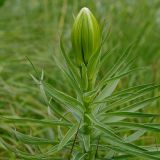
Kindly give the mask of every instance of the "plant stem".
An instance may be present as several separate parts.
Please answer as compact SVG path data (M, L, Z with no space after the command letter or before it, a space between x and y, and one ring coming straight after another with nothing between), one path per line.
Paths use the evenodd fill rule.
M90 102L86 102L84 98L83 100L83 104L86 110L83 117L83 125L84 123L83 129L84 147L83 151L84 149L84 153L87 153L88 155L89 156L85 157L85 160L92 160L93 158L92 150L90 146L90 141L92 133L91 130L91 122L89 118L86 116L91 113ZM87 91L88 92L92 90L94 85L93 80L94 79L89 79L88 77L88 86ZM82 75L83 77L82 72L82 67L79 67L79 71L80 71L81 78L83 78ZM83 93L85 93L86 91L84 88Z
M84 125L85 123L84 128L84 133L87 138L88 136L90 140L92 135L91 129L92 131L91 126L91 121L90 120L86 115L91 113L90 103L86 102L84 102L85 108L86 108L86 112L84 114ZM87 152L88 154L88 156L84 159L87 160L92 160L93 159L92 156L93 158L92 154L92 150L90 145L89 143L89 148ZM88 91L91 91L93 86L92 83L92 79L90 82L88 79L88 85L89 83L88 87ZM89 142L90 144L90 141Z

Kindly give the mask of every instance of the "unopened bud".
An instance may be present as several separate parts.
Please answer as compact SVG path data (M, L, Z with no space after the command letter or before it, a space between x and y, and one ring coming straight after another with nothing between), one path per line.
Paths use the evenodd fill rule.
M96 19L89 9L85 7L81 9L79 13L75 19L73 26L72 33L72 43L73 51L75 56L76 62L78 65L79 66L83 63L87 65L88 61L92 54L96 52L96 51L100 45L101 40L100 33L100 28L98 23Z

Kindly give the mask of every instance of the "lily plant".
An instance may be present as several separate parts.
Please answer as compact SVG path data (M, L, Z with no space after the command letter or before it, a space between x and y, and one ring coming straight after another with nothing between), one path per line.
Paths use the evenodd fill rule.
M4 147L16 153L17 156L23 159L36 160L66 159L71 160L118 160L123 159L127 160L132 159L143 160L160 160L160 153L157 149L156 145L141 146L140 143L134 143L140 141L141 137L145 137L146 133L151 132L160 133L160 125L157 123L153 123L154 119L160 116L157 114L144 113L141 111L156 102L159 97L151 97L150 93L160 86L159 85L149 84L138 85L121 90L116 89L121 79L144 68L132 68L133 63L133 59L129 59L133 49L134 43L131 43L121 55L118 60L114 63L112 68L102 77L99 76L99 72L106 61L113 52L113 50L102 52L102 48L106 38L107 34L104 33L95 17L89 9L85 7L83 7L75 18L71 35L72 50L73 58L66 51L61 38L60 46L65 63L64 65L55 57L55 62L66 78L68 83L74 92L70 95L62 91L57 89L43 80L43 72L40 80L32 76L36 83L40 86L40 90L47 106L53 113L56 118L50 119L13 118L9 117L3 117L3 121L10 122L14 122L15 124L24 123L35 123L42 124L43 127L48 126L53 127L53 131L55 135L55 139L51 140L46 137L42 138L24 134L16 130L13 131L17 139L24 144L28 144L35 147L39 148L40 152L34 151L36 152L23 151L14 148L3 140L1 140ZM62 109L61 110L57 109L57 106Z

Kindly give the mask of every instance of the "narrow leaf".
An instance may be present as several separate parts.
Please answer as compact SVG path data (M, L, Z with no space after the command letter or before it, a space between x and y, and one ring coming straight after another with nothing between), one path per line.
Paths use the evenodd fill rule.
M58 150L61 150L71 139L76 133L78 128L78 127L77 123L76 125L72 126L68 131L64 137L61 141L58 147Z

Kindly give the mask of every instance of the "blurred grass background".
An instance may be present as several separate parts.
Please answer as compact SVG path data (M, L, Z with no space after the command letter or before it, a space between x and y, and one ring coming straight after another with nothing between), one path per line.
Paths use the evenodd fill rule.
M102 70L102 74L111 67L122 52L132 41L137 40L138 42L133 52L134 56L136 56L135 66L149 66L150 70L144 74L141 74L124 79L122 82L120 87L153 82L158 83L160 80L160 18L160 0L76 0L0 0L0 115L18 115L24 117L48 117L48 111L41 99L38 88L34 83L29 74L35 72L27 59L27 56L39 71L44 70L45 74L45 79L57 87L64 91L72 93L70 86L67 83L63 75L59 73L59 71L51 57L54 56L59 56L59 36L63 33L68 51L71 49L70 36L71 29L74 17L78 12L80 8L85 6L91 9L101 24L105 20L111 27L111 33L104 46L104 50L113 48L118 46L115 52L106 63L105 67ZM7 152L0 146L0 159L9 159L14 159L13 154ZM0 136L5 137L9 128L9 126L0 125ZM48 134L52 137L51 133L48 128L39 130L31 127L36 133L40 132L44 132ZM149 108L148 112L160 112L159 104L158 102L153 108ZM26 130L24 127L24 133ZM156 92L155 94L160 94ZM152 139L148 141L153 141Z

